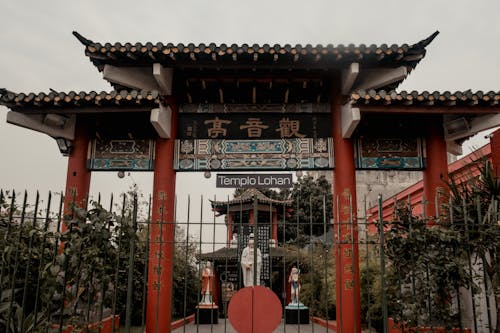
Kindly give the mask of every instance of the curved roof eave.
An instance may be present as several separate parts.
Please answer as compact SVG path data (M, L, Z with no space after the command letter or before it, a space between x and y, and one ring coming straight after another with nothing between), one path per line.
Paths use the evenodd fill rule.
M162 96L156 91L148 91L126 90L106 92L61 92L35 93L31 92L23 93L17 93L4 89L0 89L0 104L14 111L36 111L40 113L70 110L92 107L98 112L100 107L105 107L109 106L122 107L146 108L155 107L162 101ZM359 90L348 96L352 106L360 108L402 106L406 107L424 106L430 109L444 107L451 109L462 106L467 107L471 110L475 108L484 107L500 110L500 91L478 91L474 92L470 90L451 92L447 91L443 92L436 91L432 92L404 91L399 92L380 90Z
M354 44L344 45L300 45L258 44L248 45L204 43L194 44L150 42L142 43L103 43L95 42L74 31L74 36L84 45L86 54L99 71L103 71L104 65L123 66L145 66L155 63L160 63L165 67L174 68L178 67L187 68L192 67L232 69L236 68L240 70L271 69L275 70L281 68L292 69L334 69L345 68L349 63L356 62L366 68L391 68L406 66L409 74L425 56L426 48L439 33L435 32L428 37L414 44L390 45L385 44L377 45Z
M491 108L493 113L493 108L500 110L500 92L490 91L487 92L479 91L474 92L470 90L453 92L448 91L442 92L435 91L433 92L425 91L421 92L415 91L402 91L398 92L394 91L376 90L362 90L351 93L350 99L352 106L363 108L380 107L388 109L393 106L416 107L418 106L436 109L439 108L451 108L466 107L472 110L475 108L484 107Z

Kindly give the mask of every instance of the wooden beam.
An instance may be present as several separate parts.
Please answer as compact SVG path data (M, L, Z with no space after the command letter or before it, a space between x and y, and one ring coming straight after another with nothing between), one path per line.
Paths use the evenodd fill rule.
M341 107L342 131L342 136L344 139L351 138L354 131L359 123L361 119L360 112L359 108L352 108L351 104L347 103Z
M219 90L219 100L221 104L224 104L224 93L222 88L217 89Z
M500 114L490 114L488 115L479 116L473 117L467 117L466 121L468 126L465 130L455 133L450 134L446 134L446 122L445 125L445 139L448 141L453 140L457 140L467 138L472 136L482 131L490 129L496 127L500 126Z
M7 122L11 124L15 125L43 133L55 138L60 137L70 140L74 140L75 136L76 115L73 115L68 118L61 116L58 116L62 118L66 118L61 126L53 122L54 117L49 117L50 121L45 121L47 115L41 114L31 114L29 115L13 111L9 111L7 114Z
M154 90L161 90L157 82L153 76L151 72L151 67L118 67L110 65L105 65L103 72L103 78L108 81L117 84L130 88L140 90L145 90L149 91Z
M348 69L343 70L342 73L342 94L346 95L352 91L352 88L355 81L358 76L359 72L359 64L357 63L351 63L351 64Z
M153 66L153 76L157 83L160 88L160 92L164 95L171 95L172 93L173 72L173 68L165 68L159 63L154 63Z
M171 138L171 127L172 111L170 107L161 105L160 103L159 108L152 109L151 112L150 120L153 126L161 138Z
M283 70L287 71L291 68L289 63L285 61L281 62L280 60L281 54L277 55L278 59L274 62L274 58L265 59L261 56L258 57L263 62L253 62L245 63L237 61L242 57L237 53L235 52L230 55L228 54L217 54L215 61L212 57L210 62L192 62L192 61L180 63L176 68L189 69L200 69L207 70L220 68L222 65L225 70L249 70L255 66L259 71L278 70ZM324 58L316 62L302 61L303 55L295 54L291 60L293 61L293 70L315 71L324 72L325 70L330 71L336 71L338 67L335 62L327 63ZM342 59L342 55L338 54L335 59L339 60ZM169 55L175 60L175 55L171 52ZM220 60L222 58L227 58L227 59ZM310 60L314 60L312 56ZM253 57L248 59L253 60ZM229 60L233 60L230 63Z
M202 81L200 80L211 81L233 81L237 79L245 81L257 81L266 82L270 80L278 80L297 82L301 82L307 79L309 82L320 81L330 77L328 72L313 72L301 71L271 72L251 72L249 71L244 73L242 72L215 70L206 68L208 69L192 71L194 70L186 70L178 73L178 78L191 81L195 80Z
M470 126L469 122L466 118L462 116L448 115L443 115L443 125L445 137L448 140L452 140L459 139L463 135L469 136L467 134L470 130Z
M447 152L454 155L458 156L463 154L462 146L458 144L457 143L456 141L452 140L448 141L446 141Z
M381 69L367 70L362 72L359 82L355 87L355 89L362 89L366 90L371 89L376 89L387 85L404 79L408 74L408 72L405 66L400 67L391 69Z

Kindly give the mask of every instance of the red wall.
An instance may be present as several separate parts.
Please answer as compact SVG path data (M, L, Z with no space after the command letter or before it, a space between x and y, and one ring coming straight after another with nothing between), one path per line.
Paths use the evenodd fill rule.
M500 130L498 130L493 134L496 134L497 140L496 142L492 141L474 152L448 165L448 172L456 180L467 178L471 177L471 171L474 176L478 174L478 170L475 168L470 168L468 167L470 163L485 157L493 161L494 165L499 165L500 159ZM382 206L382 217L384 221L392 221L394 214L394 202L408 202L409 197L413 214L416 215L422 214L423 181L420 181L398 193L392 198L383 201ZM370 224L368 226L368 232L373 234L377 232L377 227L372 222L378 221L379 217L379 213L378 206L374 206L367 210L367 220ZM498 155L498 159L495 161L493 160L492 147L495 144Z

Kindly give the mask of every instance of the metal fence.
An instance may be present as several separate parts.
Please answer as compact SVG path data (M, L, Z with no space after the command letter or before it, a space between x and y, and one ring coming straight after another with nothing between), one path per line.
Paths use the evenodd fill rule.
M50 192L43 200L37 192L32 198L26 192L0 191L0 332L143 332L145 327L148 284L149 255L151 226L157 221L151 221L151 198L143 198L133 193L107 198L104 208L101 196L88 200L87 207L72 207L71 212L63 216L63 194ZM174 332L235 332L227 317L228 306L235 291L243 287L241 258L249 233L253 233L262 255L260 282L274 292L284 309L293 299L289 278L292 267L298 267L301 285L299 300L309 311L308 323L291 323L285 310L278 332L336 332L336 314L355 309L337 309L334 248L339 245L332 222L338 208L328 204L336 201L328 197L312 198L300 197L290 206L277 205L271 200L265 206L255 200L231 210L232 220L210 211L216 199L199 198L199 204L192 204L192 198L177 198L175 220L160 223L175 225L171 318ZM351 237L349 245L359 247L360 305L362 329L374 332L434 332L455 331L494 332L497 324L498 278L497 256L499 233L499 205L494 199L486 204L478 201L449 204L447 214L431 224L425 217L413 216L405 203L397 203L392 221L358 219L356 228L359 235L355 245ZM219 309L218 320L204 323L200 320L200 304L204 302L201 283L206 262L211 262L216 278L212 301ZM271 241L273 220L276 224L277 242ZM239 235L231 239L228 235L228 227ZM248 225L250 210L255 217L253 225ZM280 219L272 217L279 207ZM380 200L379 213L383 208Z

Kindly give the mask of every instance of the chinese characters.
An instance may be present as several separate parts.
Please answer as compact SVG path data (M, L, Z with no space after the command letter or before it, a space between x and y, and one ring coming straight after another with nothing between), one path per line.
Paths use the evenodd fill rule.
M248 117L245 123L236 128L239 130L245 132L247 138L262 138L264 130L271 129L279 133L279 137L284 138L303 138L307 136L304 134L300 133L300 127L301 125L300 120L292 119L289 117L284 117L280 119L276 128L272 128L261 119L256 117ZM209 138L226 138L228 135L228 126L234 122L232 120L224 119L220 119L217 115L215 118L203 121L205 125L210 125L207 129L207 134Z
M240 129L247 129L248 131L248 137L253 138L260 138L262 135L262 130L265 129L269 128L269 126L263 124L259 118L248 118L248 119L246 123L248 125L244 125L240 126Z
M300 125L300 121L296 120L291 120L287 117L282 119L279 122L279 128L275 130L280 132L282 138L290 138L295 136L296 137L301 138L305 137L305 135L299 133Z
M208 136L211 138L216 138L220 135L224 137L225 137L227 133L226 129L221 126L225 125L233 123L231 122L233 121L226 120L222 120L217 117L214 118L216 119L210 120L206 120L204 123L205 125L210 124L212 124L212 128L208 128Z

